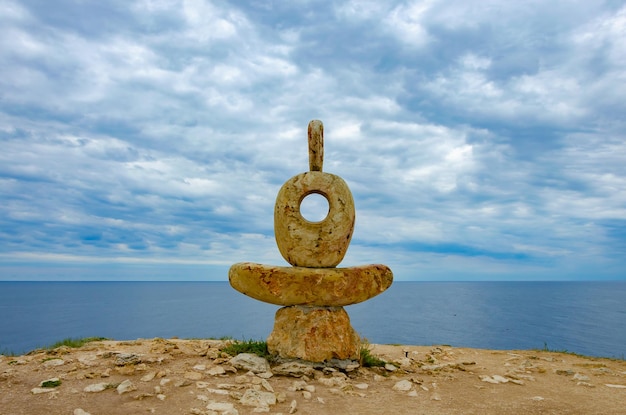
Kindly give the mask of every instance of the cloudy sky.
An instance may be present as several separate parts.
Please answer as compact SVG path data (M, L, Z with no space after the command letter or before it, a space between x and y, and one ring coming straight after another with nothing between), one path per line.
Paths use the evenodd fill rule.
M274 242L273 211L276 193L287 179L308 169L306 128L310 119L321 119L325 127L325 171L343 177L356 199L357 220L352 243L341 266L381 263L391 266L397 280L543 280L626 279L626 6L624 1L488 1L270 1L146 0L140 1L0 0L0 280L116 279L225 280L231 263L249 261L286 266ZM315 216L325 203L311 199L305 215Z

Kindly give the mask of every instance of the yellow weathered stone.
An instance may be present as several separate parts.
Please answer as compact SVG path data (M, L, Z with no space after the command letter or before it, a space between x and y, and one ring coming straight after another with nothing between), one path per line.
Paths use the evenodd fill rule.
M346 183L339 176L319 171L311 171L294 176L284 184L277 195L274 214L274 225L275 237L280 253L291 265L299 267L324 268L334 267L342 261L348 248L353 232L355 220L355 211L353 197ZM329 212L325 219L319 222L310 222L303 217L300 211L300 206L304 198L313 193L321 194L329 201Z
M343 306L365 301L383 292L392 284L393 274L387 266L378 264L341 268L334 268L343 260L352 237L355 221L355 210L353 197L345 181L338 176L323 172L324 144L322 121L314 120L309 123L308 130L309 171L292 177L281 188L277 195L274 212L274 225L275 237L280 253L292 267L283 267L246 262L235 264L229 269L229 280L232 287L248 296L268 303L286 306L277 311L274 328L268 339L268 348L270 352L284 358L291 358L322 362L334 359L345 360L358 360L360 344L358 336L351 326L349 318ZM309 194L321 194L328 201L329 209L327 216L319 222L308 221L301 214L301 203Z
M365 301L383 292L392 284L393 278L392 272L386 265L376 264L343 268L322 268L282 267L247 262L234 264L229 271L229 279L231 286L240 292L248 296L268 303L287 306L296 305L323 306L340 307Z
M360 341L359 337L350 324L349 316L342 307L309 307L293 306L280 308L276 313L274 328L267 340L268 351L283 358L293 358L316 362L322 362L334 359L343 359L359 360Z
M308 131L309 171L322 171L323 167L324 146L323 123L318 120L312 120L308 126Z

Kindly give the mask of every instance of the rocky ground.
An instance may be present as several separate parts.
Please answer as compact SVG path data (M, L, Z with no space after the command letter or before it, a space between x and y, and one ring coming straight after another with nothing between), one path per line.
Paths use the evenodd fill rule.
M301 365L267 365L266 361L243 355L234 359L220 351L224 341L210 340L153 339L130 341L99 341L74 349L63 347L48 351L36 351L23 356L0 356L0 415L35 414L97 415L106 414L189 414L194 415L270 413L275 414L590 414L626 414L626 361L590 358L568 354L538 351L497 351L447 347L371 345L371 353L393 364L383 368L359 368L346 372L329 369L317 370Z

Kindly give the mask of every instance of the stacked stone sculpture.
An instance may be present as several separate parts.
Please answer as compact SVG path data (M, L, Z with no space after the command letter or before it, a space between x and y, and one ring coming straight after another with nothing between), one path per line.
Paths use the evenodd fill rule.
M323 123L315 119L308 125L309 171L292 177L282 187L277 196L274 213L275 238L281 255L292 267L273 266L247 262L234 264L229 271L229 279L231 286L243 294L264 302L284 306L276 312L274 328L267 341L269 352L285 359L298 359L314 362L327 362L333 360L359 360L360 339L352 327L347 313L343 307L365 301L383 292L393 283L393 273L387 266L379 264L336 268L345 256L353 233L355 221L355 209L352 194L342 177L323 172ZM323 196L328 201L329 209L327 216L319 222L310 222L301 215L300 207L304 198L313 193Z

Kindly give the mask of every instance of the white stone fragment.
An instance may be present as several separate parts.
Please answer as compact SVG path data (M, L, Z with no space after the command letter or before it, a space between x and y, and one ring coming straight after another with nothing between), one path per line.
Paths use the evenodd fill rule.
M325 386L330 387L337 387L342 388L346 386L346 382L344 378L339 377L325 378L318 378L318 382Z
M89 385L82 390L85 392L91 392L89 393L101 392L108 388L109 387L109 383L103 382L101 383L100 383Z
M575 373L573 377L574 380L583 381L589 381L590 379L588 376L580 374L581 373Z
M282 403L286 402L287 397L285 392L279 392L275 394L276 396L277 403Z
M87 366L92 366L97 365L97 356L92 354L88 354L90 355L83 355L79 357L78 356L78 360L82 365Z
M240 402L242 405L259 407L262 406L276 405L276 396L274 393L259 391L252 389L247 389L244 394L240 400Z
M509 379L499 375L487 376L489 375L482 375L479 377L481 381L490 383L495 384L505 383L509 382Z
M53 392L56 390L53 388L34 388L30 390L32 394L41 394Z
M136 390L137 388L131 381L127 379L118 385L116 389L118 394L122 394L130 392Z
M207 409L219 412L223 412L228 411L234 409L234 405L232 404L233 403L212 401L207 404L206 409Z
M292 384L292 386L288 388L288 390L293 391L297 391L304 390L304 389L307 385L307 383L303 381L294 381Z
M407 357L399 359L398 359L393 362L396 363L401 367L404 368L409 368L411 365L411 360Z
M92 415L88 412L87 412L80 408L78 408L73 411L73 415Z
M274 392L274 390L273 388L267 380L263 379L261 379L261 385L266 391L270 392Z
M289 414L294 414L297 410L297 401L293 399L290 405Z
M410 391L413 387L413 383L408 380L400 380L402 381L398 381L393 387L393 390L400 391Z
M152 371L143 376L140 380L144 382L149 382L153 380L156 376L157 373L154 371Z
M388 363L384 365L385 370L392 372L397 370L397 367L395 365Z
M190 380L196 381L201 380L203 376L202 373L195 371L189 371L184 373L184 378Z
M160 386L165 386L172 381L170 380L172 379L164 378L159 382L160 384Z
M500 382L498 382L494 379L491 377L487 375L480 375L479 377L481 381L489 383L490 383L496 384Z
M226 373L225 369L221 366L216 366L211 368L206 372L210 375L213 376L222 375Z
M244 370L251 371L254 373L262 373L270 371L270 367L268 362L266 359L251 353L241 353L231 359L229 363L236 368Z
M206 391L208 393L219 395L229 395L229 391L227 390L215 389L211 388L207 388Z
M192 383L188 380L184 379L185 380L179 380L175 382L174 386L177 387L185 387L190 385Z
M54 359L46 360L47 361L43 362L43 366L47 368L60 366L65 364L65 362L63 359L59 359L58 358Z
M626 385L614 384L606 384L604 385L610 388L625 389L626 389Z
M133 353L117 353L117 356L115 361L116 365L120 366L127 365L131 365L140 363L142 355L137 354Z

